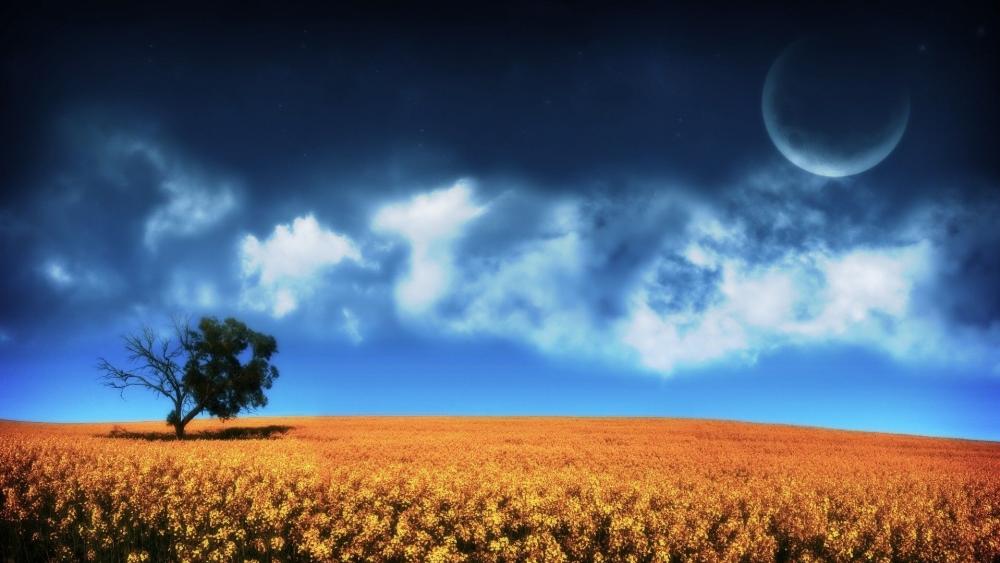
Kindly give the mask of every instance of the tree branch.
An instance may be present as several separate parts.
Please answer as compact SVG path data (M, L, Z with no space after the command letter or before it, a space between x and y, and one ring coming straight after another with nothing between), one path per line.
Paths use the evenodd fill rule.
M99 359L98 369L105 371L103 378L107 386L117 389L122 389L136 386L148 388L159 392L165 396L171 397L171 394L163 387L162 382L155 382L151 381L144 376L137 373L124 370L114 366L104 358Z
M104 358L99 358L98 368L104 372L103 377L105 384L109 387L120 390L124 395L124 390L129 387L143 387L157 392L170 399L177 405L182 405L188 401L187 393L179 376L180 367L178 361L186 351L182 345L173 345L170 338L159 338L154 330L149 327L144 327L139 334L127 335L123 337L128 359L134 365L128 369L117 367Z
M185 426L199 414L203 411L205 407L204 402L202 402L193 407L181 420L181 426Z

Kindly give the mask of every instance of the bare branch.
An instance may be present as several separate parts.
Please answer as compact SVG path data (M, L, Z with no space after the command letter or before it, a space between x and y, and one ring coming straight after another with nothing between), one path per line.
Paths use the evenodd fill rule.
M161 381L157 381L155 377L148 377L138 373L121 369L114 366L104 358L100 358L98 368L106 373L103 376L106 385L113 388L120 389L134 386L145 387L157 391L166 396L171 396L164 387Z
M124 393L124 389L131 387L143 387L157 392L172 400L176 404L182 404L187 401L186 393L179 376L180 370L179 360L184 352L183 347L173 345L170 338L160 338L154 330L147 326L137 334L123 336L128 360L132 365L126 368L115 366L103 357L99 359L98 369L104 372L102 377L106 385Z

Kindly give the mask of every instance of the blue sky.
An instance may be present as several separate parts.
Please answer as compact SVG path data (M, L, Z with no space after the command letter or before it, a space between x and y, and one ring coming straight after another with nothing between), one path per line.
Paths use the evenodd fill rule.
M863 349L836 349L780 352L749 367L705 369L662 378L611 367L554 361L522 348L497 342L412 348L412 344L375 350L343 345L318 354L287 350L279 364L283 373L271 392L269 406L259 414L276 415L338 414L343 415L480 415L657 416L730 419L996 440L995 399L1000 391L997 379L943 370L908 370ZM125 399L98 385L89 348L68 357L8 362L0 373L10 384L0 403L5 416L18 419L68 421L148 420L168 408L166 401L141 392L128 393ZM54 387L48 377L59 378L63 383ZM38 374L38 378L17 377L26 372Z
M125 15L125 22L98 12L55 20L26 12L17 18L3 54L4 173L0 201L0 386L0 418L65 421L159 419L168 404L135 390L122 397L98 384L97 357L124 363L120 336L146 325L163 330L174 316L235 316L278 339L280 376L262 414L527 414L709 417L1000 440L1000 286L995 13L974 3L943 22L929 9L905 17L859 5L834 14L821 7L799 8L778 19L771 7L748 9L732 20L677 6L644 13L511 6L441 18L424 13L388 19L375 9L337 14L290 12L277 19L253 12L234 22L223 13L193 14ZM861 35L876 39L860 45L843 38Z

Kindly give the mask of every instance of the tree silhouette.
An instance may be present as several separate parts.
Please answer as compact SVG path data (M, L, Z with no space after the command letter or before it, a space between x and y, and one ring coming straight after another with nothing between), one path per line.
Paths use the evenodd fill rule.
M235 417L239 412L265 406L268 400L264 393L279 375L278 369L269 361L278 350L274 337L251 330L237 319L228 318L221 322L211 317L203 317L194 331L186 323L174 322L174 337L159 335L149 327L143 327L139 333L123 337L130 367L123 369L100 357L98 366L105 384L124 393L125 389L135 387L148 389L169 399L174 406L167 416L167 423L174 427L177 438L183 438L186 425L199 414L206 413L224 420Z

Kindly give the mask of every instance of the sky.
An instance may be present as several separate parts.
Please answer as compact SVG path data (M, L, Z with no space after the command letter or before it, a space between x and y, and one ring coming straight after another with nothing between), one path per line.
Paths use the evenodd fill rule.
M173 317L234 316L277 338L280 374L260 415L417 414L701 417L1000 440L1000 166L998 158L998 16L990 2L955 5L760 5L735 9L714 5L514 3L491 7L441 4L400 9L377 3L346 3L320 8L134 6L62 12L5 7L0 114L0 418L55 421L160 420L170 405L136 389L121 395L100 385L97 357L125 363L121 337L145 326L164 329Z

